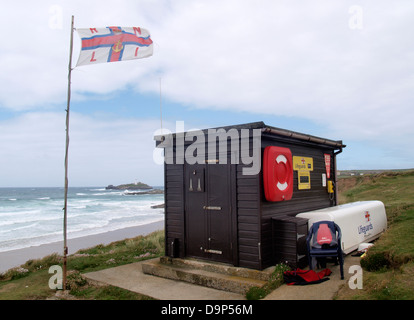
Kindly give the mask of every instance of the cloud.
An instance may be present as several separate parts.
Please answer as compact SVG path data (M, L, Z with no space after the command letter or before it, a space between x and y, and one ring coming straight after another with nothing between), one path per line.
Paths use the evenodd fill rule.
M111 95L127 88L141 92L158 93L160 76L162 80L164 98L193 108L251 112L272 116L297 117L307 119L324 128L328 137L356 141L362 141L399 146L406 157L413 155L404 145L412 145L414 110L411 105L414 100L414 43L412 39L414 4L404 1L365 1L355 7L353 3L336 2L321 0L296 4L292 1L202 0L146 1L119 0L111 9L101 1L73 1L61 4L62 26L53 29L52 24L60 21L52 9L56 2L50 1L39 3L27 2L24 11L17 2L7 3L0 14L0 24L3 39L0 45L0 108L11 110L50 111L57 105L65 105L66 95L70 16L75 14L75 27L87 27L113 25L129 26L139 25L150 30L155 44L153 57L141 60L75 68L72 74L73 100L87 99L92 95ZM80 42L75 32L74 64L80 48ZM15 34L28 33L23 43ZM359 18L360 25L351 25ZM14 33L7 32L12 24Z
M414 43L409 40L413 23L410 17L414 6L406 6L405 11L391 9L386 3L368 2L361 7L364 19L363 30L354 30L349 28L349 6L329 4L325 1L309 2L300 6L264 1L254 5L250 2L228 1L220 7L213 1L206 5L195 2L188 6L176 7L176 11L164 22L174 30L160 35L163 46L160 53L164 72L163 78L164 92L177 101L202 108L212 108L261 112L266 114L302 117L326 124L339 135L355 138L362 133L369 132L364 138L381 137L385 131L393 136L401 126L412 133L411 126L400 119L402 113L412 118L414 112L410 105L414 97L413 59L409 57L414 50ZM179 44L172 34L183 35Z
M159 126L159 121L153 121L149 119L115 119L111 116L86 116L72 111L70 119L69 168L69 186L104 186L110 184L118 184L132 182L136 179L151 184L158 184L163 181L163 167L156 164L153 160L152 156L155 145L153 135ZM0 186L63 186L64 178L65 130L65 113L45 112L28 112L13 119L0 122L0 143L2 155L0 159Z

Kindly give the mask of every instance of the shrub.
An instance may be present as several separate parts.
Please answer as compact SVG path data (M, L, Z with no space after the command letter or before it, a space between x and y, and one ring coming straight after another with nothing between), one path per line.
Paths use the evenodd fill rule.
M84 286L87 284L87 280L83 277L81 273L77 271L70 271L67 276L67 280L66 285L67 289L70 289L71 291L75 291Z
M249 289L246 294L246 299L249 300L257 300L262 299L268 294L264 288L255 286Z
M0 280L4 281L9 280L14 280L22 278L28 275L29 274L29 270L25 268L21 267L16 267L8 270L0 276Z
M40 259L32 259L27 261L22 267L27 269L32 272L43 269L47 269L51 266L54 265L58 265L62 263L62 257L56 253L51 254Z
M377 252L373 253L367 252L367 255L363 258L361 259L360 263L362 268L367 271L377 271L389 268L391 264L388 258L384 252Z

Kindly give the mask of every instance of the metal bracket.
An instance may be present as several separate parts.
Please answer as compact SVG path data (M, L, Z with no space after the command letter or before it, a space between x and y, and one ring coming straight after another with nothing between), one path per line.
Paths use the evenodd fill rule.
M305 234L301 234L297 233L297 240L305 236L307 235Z
M218 250L208 249L204 249L204 252L208 253L217 254L222 254L222 251Z
M206 210L213 210L220 211L222 208L219 206L203 206L203 209Z
M305 255L301 255L297 254L297 259L298 261L303 258L307 256Z

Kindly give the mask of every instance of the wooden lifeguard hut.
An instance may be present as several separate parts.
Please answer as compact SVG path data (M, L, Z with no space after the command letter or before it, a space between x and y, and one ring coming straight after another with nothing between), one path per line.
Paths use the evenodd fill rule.
M336 157L345 146L342 142L318 137L269 126L262 122L245 124L155 136L156 146L165 149L164 169L165 203L165 255L170 257L193 258L225 263L235 266L261 270L280 262L287 262L295 267L307 264L305 242L308 228L307 219L295 217L299 213L337 205L336 170Z

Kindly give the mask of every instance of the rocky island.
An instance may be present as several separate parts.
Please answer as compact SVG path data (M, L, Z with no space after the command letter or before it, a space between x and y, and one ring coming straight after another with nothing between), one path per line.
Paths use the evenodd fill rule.
M136 182L138 183L122 184L117 186L111 185L109 185L104 189L109 190L125 190L124 195L134 195L155 194L162 194L165 192L161 189L154 189L153 187L141 182ZM147 190L145 191L140 191L142 190Z
M136 182L138 183L122 184L117 186L111 185L109 185L104 189L109 190L140 190L153 189L153 187L141 182Z

